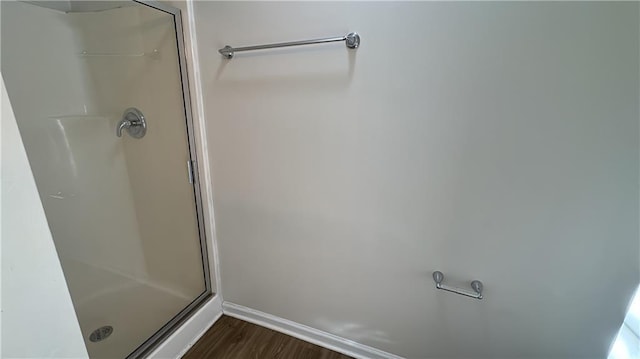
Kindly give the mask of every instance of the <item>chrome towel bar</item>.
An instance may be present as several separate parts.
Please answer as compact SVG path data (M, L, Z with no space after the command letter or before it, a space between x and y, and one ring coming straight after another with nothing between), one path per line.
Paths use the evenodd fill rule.
M470 284L474 292L471 292L452 287L447 286L442 283L444 279L443 273L439 271L435 271L433 274L433 278L436 284L436 288L469 297L481 300L483 297L482 293L483 289L483 284L478 280L473 280Z
M233 58L235 52L248 51L275 48L306 45L325 43L345 41L346 47L352 49L358 48L360 44L360 37L356 32L352 32L344 36L298 41L277 43L234 48L228 45L221 49L219 49L219 53L226 58L229 59Z

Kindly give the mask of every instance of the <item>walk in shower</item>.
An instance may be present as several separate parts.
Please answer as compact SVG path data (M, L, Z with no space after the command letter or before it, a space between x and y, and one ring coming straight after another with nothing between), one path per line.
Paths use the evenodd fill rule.
M28 156L89 354L93 358L124 358L144 355L212 294L200 198L180 16L180 12L162 3L126 1L43 1L3 2L1 6L2 73Z

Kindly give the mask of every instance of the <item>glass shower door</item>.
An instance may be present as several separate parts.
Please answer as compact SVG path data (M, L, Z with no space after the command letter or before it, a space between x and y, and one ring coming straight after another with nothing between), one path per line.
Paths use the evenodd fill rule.
M190 137L189 103L179 27L179 11L163 6L120 1L52 2L1 2L2 71L36 182L90 356L94 358L111 358L141 355L195 307L211 294L198 188L193 168L195 156Z

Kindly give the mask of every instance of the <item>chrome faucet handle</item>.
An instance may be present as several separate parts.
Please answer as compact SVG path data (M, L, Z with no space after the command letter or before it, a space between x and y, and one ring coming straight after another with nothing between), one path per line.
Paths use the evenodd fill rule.
M121 121L118 124L116 131L116 135L121 138L122 136L123 129L126 129L128 134L132 137L138 139L144 137L147 129L145 116L143 115L141 111L135 108L129 108L124 111Z
M116 133L117 137L122 137L122 133L123 129L131 127L132 124L131 121L124 119L122 119L119 123L117 129L116 128Z

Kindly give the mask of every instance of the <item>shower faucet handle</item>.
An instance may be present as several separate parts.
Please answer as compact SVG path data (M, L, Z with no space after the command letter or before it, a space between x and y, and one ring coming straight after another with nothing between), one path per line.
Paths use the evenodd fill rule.
M118 124L116 130L116 134L118 137L122 137L122 132L125 128L129 135L134 138L142 138L146 133L147 128L146 123L145 117L140 110L132 107L124 111L122 118Z
M122 130L130 128L132 126L132 122L123 118L119 123L117 127L116 133L117 137L122 137Z

